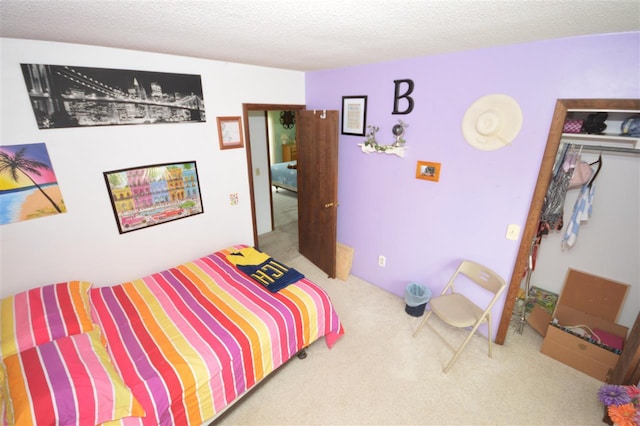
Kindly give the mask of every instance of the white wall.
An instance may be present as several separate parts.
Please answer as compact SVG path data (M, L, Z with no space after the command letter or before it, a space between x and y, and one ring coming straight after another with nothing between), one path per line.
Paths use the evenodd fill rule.
M251 143L253 174L255 207L257 234L260 235L272 231L272 217L270 192L271 188L269 176L269 162L267 145L268 141L266 123L266 115L265 111L249 111L249 123L251 138Z
M76 279L92 281L96 286L118 284L199 257L233 244L252 244L251 214L245 149L219 151L216 116L242 116L242 103L303 104L305 99L304 73L200 59L88 46L12 39L0 39L1 55L1 145L10 145L42 142L46 144L68 213L0 226L0 297L25 289L60 281ZM193 74L201 75L207 119L207 123L194 123L38 130L20 67L20 63L52 64ZM197 161L204 213L198 215L124 234L118 232L102 172L135 166L191 160ZM232 193L239 194L239 204L231 207L229 198Z
M531 284L559 294L562 290L563 283L568 267L631 285L617 322L630 327L634 324L640 305L640 217L640 156L634 155L615 154L604 152L602 168L594 183L596 185L591 219L581 226L576 243L572 248L563 249L561 243L564 232L570 220L579 189L568 190L565 204L563 230L544 237L538 252L536 267L531 277ZM580 158L590 163L598 159L598 152L583 151Z

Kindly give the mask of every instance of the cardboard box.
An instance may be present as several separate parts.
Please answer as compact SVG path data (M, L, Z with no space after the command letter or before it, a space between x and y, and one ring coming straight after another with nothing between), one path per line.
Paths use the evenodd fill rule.
M544 337L546 335L549 324L552 320L552 314L548 313L544 308L539 305L534 305L532 310L526 317L528 324L541 335Z
M354 251L353 248L337 242L336 271L336 277L341 280L346 281L348 278L351 270Z
M567 327L572 326L585 325L592 329L599 329L625 339L628 331L627 327L615 323L622 308L628 289L629 285L607 279L569 268L565 279L564 286L552 317L561 326ZM551 325L546 329L546 334L541 348L541 352L576 369L604 382L615 367L620 356L615 353L555 326Z

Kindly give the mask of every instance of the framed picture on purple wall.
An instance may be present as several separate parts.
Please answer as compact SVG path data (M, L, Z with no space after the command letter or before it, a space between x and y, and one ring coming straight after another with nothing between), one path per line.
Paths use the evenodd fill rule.
M367 96L342 96L342 134L347 135L365 136L367 104Z
M103 172L118 227L120 234L203 213L203 208L200 193L196 162L191 162L158 164Z
M118 125L201 122L206 122L205 108L200 74L196 75L72 66L33 64L20 64L37 124L40 129Z
M422 161L418 161L416 169L416 178L419 179L438 182L440 174L441 163L430 162Z

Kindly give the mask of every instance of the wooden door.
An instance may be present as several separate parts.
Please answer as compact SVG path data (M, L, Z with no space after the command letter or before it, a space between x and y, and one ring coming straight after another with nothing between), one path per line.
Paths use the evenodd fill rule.
M624 348L617 364L607 382L613 384L635 385L640 382L640 313L639 313L625 343Z
M296 113L296 123L298 188L298 211L299 251L332 279L336 276L337 218L338 138L338 111L321 111L303 110Z
M636 318L634 325L625 342L624 347L617 364L606 381L606 383L624 385L635 385L640 383L640 312ZM608 414L607 406L604 406L604 413L603 422L610 425L614 424Z

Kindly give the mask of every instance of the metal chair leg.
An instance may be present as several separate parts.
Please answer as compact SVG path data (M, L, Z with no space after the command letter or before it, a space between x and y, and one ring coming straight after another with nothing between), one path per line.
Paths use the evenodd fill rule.
M455 353L454 357L451 359L443 371L447 373L464 349L470 340L476 333L481 323L477 322L475 326L471 330L466 338L462 344ZM489 357L491 357L491 331L489 331ZM487 322L489 326L489 330L491 330L490 325L490 317L491 316L487 317Z
M489 357L492 358L492 337L491 339L492 333L491 316L489 315L487 316L488 332L489 352Z
M426 323L428 319L432 313L431 309L430 311L429 310L425 317L421 322L419 326L415 332L414 331L413 337L415 338L418 333Z
M468 343L475 333L475 332L476 331L472 332L468 335L463 343L458 349L455 353L455 354L451 359L444 369L443 372L446 374L453 365L454 363L458 358Z

